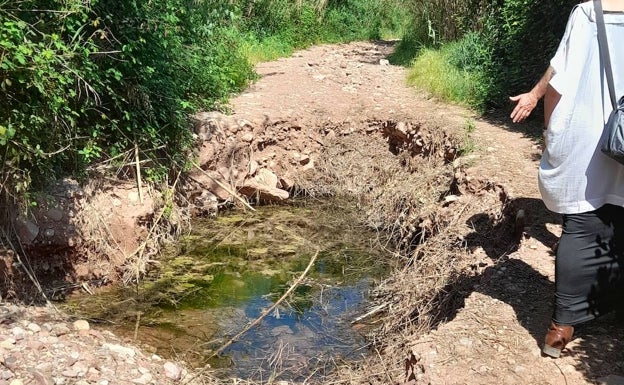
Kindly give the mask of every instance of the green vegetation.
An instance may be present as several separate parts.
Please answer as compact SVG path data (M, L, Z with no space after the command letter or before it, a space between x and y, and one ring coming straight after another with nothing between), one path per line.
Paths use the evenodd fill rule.
M252 63L271 60L290 54L295 50L319 43L330 43L387 38L401 36L406 25L407 16L403 10L401 3L388 0L323 0L294 2L287 0L245 0L241 6L243 18L244 48ZM295 7L293 3L301 3Z
M414 22L403 38L391 60L395 63L413 66L411 78L414 83L445 99L466 104L481 110L489 106L507 105L507 96L528 90L540 77L547 67L550 58L554 52L563 33L569 12L578 1L558 0L547 2L536 0L514 0L485 2L478 0L461 1L433 0L416 0L408 2ZM433 81L432 77L443 77ZM415 68L423 66L427 69Z
M459 151L460 155L464 156L469 154L473 152L478 148L476 143L473 137L472 138L472 134L476 129L476 125L474 120L468 119L465 124L464 129L464 133L461 147Z
M462 40L445 44L439 49L423 48L413 62L408 77L409 84L428 91L436 95L444 100L464 104L482 109L484 100L487 94L489 84L486 67L489 57L488 52L480 51L482 56L476 56L475 52L481 48L478 35L472 33L466 35Z
M200 109L217 109L226 104L229 96L245 87L254 77L252 63L289 54L295 49L316 43L376 38L402 28L404 15L395 3L388 0L196 0L115 1L111 0L24 0L20 1L0 0L0 152L3 158L0 187L2 194L23 202L25 196L57 178L69 175L86 177L94 163L121 178L133 178L131 164L137 150L147 179L151 181L165 180L170 173L185 166L192 149L188 115Z
M193 149L187 116L197 110L223 109L230 95L243 89L254 79L252 64L282 56L315 43L385 38L404 35L392 62L413 65L409 81L445 99L482 109L506 103L506 96L528 89L540 76L557 44L574 1L502 0L493 2L448 0L296 0L157 0L153 2L100 0L86 2L79 0L0 0L0 151L4 162L0 173L2 194L20 201L50 181L67 175L85 177L94 164L120 178L134 178L131 165L137 152L147 181L166 180L169 174L185 166Z

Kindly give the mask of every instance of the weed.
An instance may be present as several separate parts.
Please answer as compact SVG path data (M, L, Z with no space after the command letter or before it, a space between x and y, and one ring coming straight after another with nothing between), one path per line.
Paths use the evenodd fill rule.
M470 119L468 119L465 124L464 128L467 133L469 134L473 133L476 129L476 124L474 120Z

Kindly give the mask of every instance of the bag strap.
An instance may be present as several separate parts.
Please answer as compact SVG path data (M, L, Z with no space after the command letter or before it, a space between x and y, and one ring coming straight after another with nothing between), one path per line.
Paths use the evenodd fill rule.
M596 16L597 32L598 42L600 55L604 64L610 97L614 111L617 107L617 103L615 95L613 75L607 41L606 31L601 0L594 0L594 8Z

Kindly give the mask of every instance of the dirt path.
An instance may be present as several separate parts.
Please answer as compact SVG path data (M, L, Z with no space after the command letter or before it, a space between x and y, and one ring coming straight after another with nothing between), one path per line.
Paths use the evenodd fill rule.
M621 353L623 333L609 317L580 328L576 338L562 358L554 360L540 356L540 345L549 320L553 290L553 257L551 249L560 233L559 217L548 212L541 203L536 179L540 150L536 139L522 133L540 131L527 125L511 126L506 117L477 119L468 111L431 100L405 85L406 69L389 65L383 60L391 48L388 44L356 43L347 45L315 47L297 54L293 57L259 65L258 71L262 77L251 89L232 101L234 113L248 119L298 122L302 127L352 121L355 128L359 123L379 119L405 119L443 127L447 125L463 126L473 121L476 129L471 135L476 148L468 155L467 175L475 177L484 177L503 186L513 204L527 213L525 233L519 245L502 246L482 233L472 249L474 261L485 261L477 274L466 279L463 297L450 319L428 334L406 342L406 359L412 351L425 372L419 377L423 383L442 384L590 384L609 375L622 375L624 361ZM482 218L477 215L472 217L475 233L481 232ZM392 377L392 381L401 382L403 378Z

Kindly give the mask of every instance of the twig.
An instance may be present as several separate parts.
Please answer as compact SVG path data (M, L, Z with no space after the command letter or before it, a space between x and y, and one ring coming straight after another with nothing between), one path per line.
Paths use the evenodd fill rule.
M279 300L275 302L272 306L267 309L255 320L245 328L239 333L214 352L209 358L212 358L219 354L233 343L237 341L239 338L256 325L264 318L274 310L280 303L284 301L301 282L307 274L313 265L320 251L317 251L310 261L307 267L304 271L288 290L282 296Z
M378 349L376 348L375 347L375 351L377 354L381 364L382 364L384 371L384 373L390 384L395 383L392 378L392 377L389 372L388 368Z
M357 323L382 311L389 305L389 302L387 302L377 306L365 314L358 317L351 322L353 324Z
M44 291L40 283L36 277L33 270L30 266L23 263L20 256L20 251L27 257L26 253L22 244L18 236L18 243L20 247L19 251L12 242L10 237L5 228L1 227L3 237L8 244L11 249L14 250L17 260L31 281L35 286L46 302L47 305L51 307L58 312L58 309L50 301ZM12 222L12 229L13 233L17 233Z
M157 227L166 210L164 206L156 217L152 226L149 230L147 235L144 240L135 250L129 257L137 256L137 259L141 257L153 233ZM179 171L177 176L171 188L173 190L175 190L178 181L180 177L181 171ZM139 273L137 270L137 282L139 279Z
M553 362L556 367L557 365L557 367L563 376L564 380L566 385L568 385L567 377L565 373L559 365L554 361Z
M137 143L135 140L134 145L135 162L136 172L136 178L138 190L139 200L142 205L143 202L143 193L142 188L141 171L139 155L139 148Z
M257 211L255 209L234 191L230 188L215 178L213 177L200 167L197 163L193 162L193 166L196 168L209 178L214 182L220 187L222 188L236 199L242 203L245 207L253 211Z
M136 315L136 319L134 333L134 340L137 340L138 336L138 332L140 324L141 314L142 314L141 312L137 312Z
M258 324L269 314L295 290L309 272L317 258L319 253L318 249L311 259L305 270L283 295L272 306L267 309L257 318L240 332L229 340L212 354L208 359L209 360L222 352L233 343L237 341L238 339L252 328ZM188 380L184 383L189 383L204 372L209 367L205 367Z

